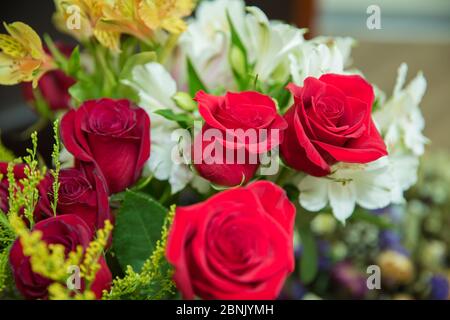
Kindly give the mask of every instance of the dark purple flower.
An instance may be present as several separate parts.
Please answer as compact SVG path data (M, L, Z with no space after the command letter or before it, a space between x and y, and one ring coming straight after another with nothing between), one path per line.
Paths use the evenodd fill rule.
M448 279L444 276L440 275L434 275L430 280L430 288L431 286L430 298L436 300L446 300L449 296L450 291L450 287Z

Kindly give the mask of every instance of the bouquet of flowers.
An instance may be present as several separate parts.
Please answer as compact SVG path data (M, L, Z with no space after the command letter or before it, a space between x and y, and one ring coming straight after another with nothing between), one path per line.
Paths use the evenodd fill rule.
M366 268L373 260L381 269L383 282L391 286L412 283L414 276L409 258L392 229L400 229L393 208L409 206L403 194L417 182L417 170L427 139L423 136L424 122L419 106L427 84L421 72L406 86L407 65L401 64L392 97L387 96L350 66L353 38L320 37L304 40L305 30L269 18L257 7L246 7L242 0L201 1L189 0L55 0L54 24L63 32L73 36L81 45L73 47L44 36L45 44L31 27L21 22L4 23L7 34L0 34L0 85L22 84L25 96L42 119L54 123L53 167L47 169L38 158L36 132L26 156L18 159L2 146L0 150L0 269L0 297L35 299L256 299L303 298L305 292L325 297L331 296L330 281L353 292L351 297L368 297L365 278L355 270L357 260ZM369 229L392 240L373 254L358 260L351 251L363 243L357 230ZM356 285L347 278L364 279ZM445 272L445 263L436 270Z

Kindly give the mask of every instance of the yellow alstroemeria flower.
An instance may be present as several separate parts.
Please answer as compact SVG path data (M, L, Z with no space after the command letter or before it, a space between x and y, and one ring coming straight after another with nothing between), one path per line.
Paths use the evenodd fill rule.
M142 20L150 29L155 30L161 28L171 33L176 34L183 32L186 28L186 24L182 18L190 15L195 6L195 0L141 0L139 8L139 15Z
M96 28L97 23L103 18L103 10L107 4L111 4L113 0L54 0L55 2L56 11L53 18L55 24L60 31L70 34L78 40L82 42L94 37L104 46L114 51L119 51L120 37L120 32L113 32L106 30L100 30Z
M41 39L33 29L27 25L21 22L16 22L9 24L4 24L5 28L9 34L0 34L0 84L5 85L12 85L24 82L33 81L33 86L36 86L39 79L45 72L55 68L52 57L46 54L42 45Z
M182 18L190 15L195 6L195 0L114 0L111 4L107 4L103 10L104 17L99 21L95 30L99 30L129 34L143 41L150 39L153 35L155 31L162 29L174 34L178 34L182 32L186 29L186 24Z

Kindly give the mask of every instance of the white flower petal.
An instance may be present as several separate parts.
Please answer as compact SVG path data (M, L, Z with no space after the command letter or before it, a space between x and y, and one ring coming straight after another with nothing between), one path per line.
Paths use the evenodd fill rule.
M311 176L307 176L303 178L299 185L299 192L300 190L299 200L302 207L309 211L315 212L320 210L324 208L327 204L328 200L328 191L327 186L329 182L323 178L319 178Z
M345 184L340 182L330 182L328 185L328 193L330 204L332 208L334 216L343 223L351 216L355 208L356 196L355 188L354 184L350 182Z

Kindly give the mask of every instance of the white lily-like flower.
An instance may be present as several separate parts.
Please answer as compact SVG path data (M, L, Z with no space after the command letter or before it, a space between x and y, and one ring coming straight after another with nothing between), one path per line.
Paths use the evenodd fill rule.
M282 82L287 80L289 75L289 64L288 55L298 49L303 42L303 36L304 31L284 23L270 21L262 11L255 7L245 7L245 2L241 0L216 0L201 2L197 10L196 17L189 22L188 29L180 39L180 47L183 54L175 60L184 59L187 55L191 60L204 83L209 88L223 87L230 90L234 89L233 76L229 61L229 51L231 39L231 30L227 16L228 14L243 44L246 48L248 62L254 66L254 73L258 75L258 79L265 82ZM176 67L177 78L184 79L185 64L177 62Z
M397 183L391 172L389 160L386 156L368 164L359 164L339 163L333 166L330 176L322 177L306 176L299 184L300 195L299 200L302 207L309 211L318 212L330 203L334 216L343 223L351 216L357 204L364 208L371 210L383 208L391 203L394 190L397 188Z
M419 165L419 158L412 154L402 154L398 153L396 154L389 154L389 165L391 174L395 182L392 191L392 203L402 203L405 201L402 194L416 183L418 178L417 174Z
M297 84L302 85L305 78L311 76L316 78L326 73L344 73L345 68L350 62L350 53L355 41L351 38L341 38L319 37L305 42L299 51L289 55L290 63L290 70L293 81Z
M237 21L243 22L245 15L245 3L241 0L217 0L213 1L205 1L200 3L196 11L195 19L191 19L188 23L188 29L180 38L181 55L178 56L176 66L178 70L173 71L178 74L177 78L182 79L186 79L186 67L185 62L186 56L190 58L201 78L207 87L213 89L221 86L232 89L233 85L233 76L228 59L231 35L229 23L227 17L227 13Z
M153 112L162 109L170 109L176 113L181 111L176 105L172 98L177 93L177 84L170 74L161 64L155 62L151 62L144 65L139 65L134 68L132 72L132 78L123 81L123 83L134 89L138 93L140 101L139 105L147 111L151 118L152 122L152 128L163 124L167 126L173 126L172 122Z
M421 72L404 88L405 81L408 68L406 64L402 64L398 70L398 75L393 95L382 107L382 108L374 113L374 119L380 131L383 136L389 152L397 152L402 151L412 153L417 156L424 154L424 147L428 140L423 134L425 122L419 106L426 89L426 80Z
M180 128L175 122L168 120L154 112L161 109L170 109L177 114L182 111L176 105L172 98L177 91L177 85L175 81L166 69L160 63L152 62L145 65L136 66L132 72L132 79L125 80L124 83L135 89L140 98L139 105L146 110L151 119L151 145L152 151L149 159L147 163L148 168L147 172L160 180L168 180L173 194L183 189L192 180L193 175L189 167L182 161L177 161L171 157L176 154L173 150L179 150L178 141L172 138L172 132Z
M254 65L254 73L258 75L258 80L270 82L281 82L286 81L290 73L288 56L292 53L299 50L304 41L303 35L305 31L284 23L269 20L265 14L258 7L248 7L243 28L238 30L246 48L249 62ZM236 19L232 18L233 24L239 26L240 22L236 22Z

